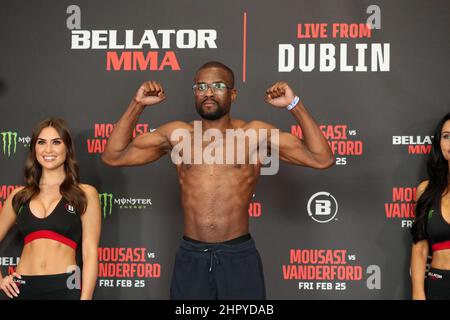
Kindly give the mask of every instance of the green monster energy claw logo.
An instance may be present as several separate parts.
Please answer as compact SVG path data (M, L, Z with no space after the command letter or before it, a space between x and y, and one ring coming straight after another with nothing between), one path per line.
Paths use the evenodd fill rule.
M110 216L112 212L113 197L113 194L109 193L100 193L99 196L100 202L103 212L104 220L106 217L108 211Z
M17 140L17 136L18 136L16 132L9 131L7 132L0 132L0 134L2 137L3 149L3 153L4 155L8 154L8 157L10 157L12 146L13 145L14 146L13 151L13 153L16 153Z

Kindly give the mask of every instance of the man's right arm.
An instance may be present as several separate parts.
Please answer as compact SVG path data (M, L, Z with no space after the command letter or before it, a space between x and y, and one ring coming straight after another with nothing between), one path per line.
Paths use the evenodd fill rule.
M108 140L102 158L103 162L112 166L129 166L140 165L152 162L163 156L171 147L169 139L169 132L174 125L173 123L166 124L152 132L143 134L133 139L133 131L137 123L139 118L145 107L157 104L166 99L163 89L159 83L153 81L143 82L130 103L126 111L117 123Z

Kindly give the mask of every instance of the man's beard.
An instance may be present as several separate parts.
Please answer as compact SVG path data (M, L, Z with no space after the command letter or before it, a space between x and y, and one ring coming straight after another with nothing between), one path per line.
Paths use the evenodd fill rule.
M216 101L212 100L217 106L216 110L213 112L205 112L205 110L203 108L203 103L206 101L203 101L199 108L196 108L198 113L203 119L212 121L217 120L221 118L228 113L228 112L227 108L222 108Z

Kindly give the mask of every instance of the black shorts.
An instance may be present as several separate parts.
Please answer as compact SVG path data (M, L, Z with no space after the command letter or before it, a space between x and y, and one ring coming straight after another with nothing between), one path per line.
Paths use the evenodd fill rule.
M429 300L450 300L450 270L443 270L431 268L430 269L425 280L425 284L426 298Z
M202 299L213 300L219 299L236 300L246 299L261 300L266 298L262 264L260 256L250 235L247 235L227 242L210 244L184 238L176 255L171 287L171 299L180 300Z
M70 285L67 283L72 281L69 278L74 274L70 273L64 273L62 274L46 275L30 276L22 275L20 279L14 277L14 281L18 287L20 294L12 299L16 300L79 300L81 295L81 290L76 288L72 289Z

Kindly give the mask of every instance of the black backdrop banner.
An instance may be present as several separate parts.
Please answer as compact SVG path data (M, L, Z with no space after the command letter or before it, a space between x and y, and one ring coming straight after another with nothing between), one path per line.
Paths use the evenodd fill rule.
M85 1L5 0L0 13L0 206L15 187L23 183L22 173L33 127L44 118L55 116L67 119L75 140L82 181L94 185L99 191L103 217L99 274L94 299L168 299L174 258L183 230L182 212L177 176L169 155L145 167L111 168L101 162L100 157L110 132L141 83L153 79L164 86L167 98L164 103L145 110L135 130L137 136L170 121L198 119L191 88L195 71L205 62L217 59L235 70L238 97L231 110L232 117L247 120L263 120L299 137L303 135L288 111L272 108L263 102L265 90L276 81L288 81L320 125L335 155L336 165L327 170L312 170L281 163L277 175L261 176L249 208L251 232L262 255L268 299L410 299L409 267L411 242L410 229L414 214L412 202L419 182L425 178L425 160L430 151L432 130L440 118L449 111L450 99L449 55L450 3L444 0L422 1L307 0L255 1ZM0 245L0 263L3 273L11 272L17 265L22 245L14 228Z

